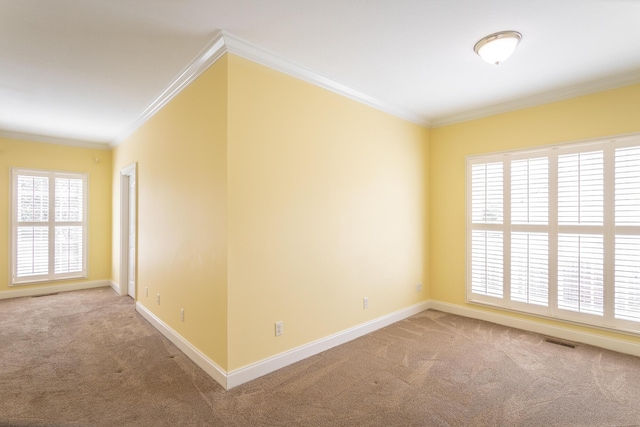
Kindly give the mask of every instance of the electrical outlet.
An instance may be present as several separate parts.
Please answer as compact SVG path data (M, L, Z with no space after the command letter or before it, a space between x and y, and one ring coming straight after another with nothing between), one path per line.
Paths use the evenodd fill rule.
M275 322L275 336L279 336L283 335L283 322L281 321L277 321L279 322Z
M157 294L156 299L157 304L160 305L160 294Z
M149 291L148 287L145 287L145 297L148 297L149 295Z
M368 309L368 297L364 297L363 300L363 309Z
M423 287L422 283L417 283L415 286L415 291L418 292L422 292L423 288Z
M184 310L182 307L180 310L180 319L183 323L185 318Z

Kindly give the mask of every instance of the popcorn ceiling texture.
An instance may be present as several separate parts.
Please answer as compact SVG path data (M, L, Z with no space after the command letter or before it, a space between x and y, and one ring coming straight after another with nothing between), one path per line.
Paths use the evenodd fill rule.
M110 287L45 296L0 301L0 426L275 426L284 425L331 426L446 426L450 425L593 426L640 425L640 358L579 344L574 349L546 342L544 336L435 311L427 311L226 392L134 311L133 299L116 296Z

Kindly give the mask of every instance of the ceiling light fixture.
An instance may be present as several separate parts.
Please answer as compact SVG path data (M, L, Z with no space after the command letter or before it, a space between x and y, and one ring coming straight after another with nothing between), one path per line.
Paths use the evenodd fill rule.
M509 58L522 38L522 36L519 32L513 31L503 31L501 32L493 33L483 38L474 45L474 50L485 62L492 64L497 65Z

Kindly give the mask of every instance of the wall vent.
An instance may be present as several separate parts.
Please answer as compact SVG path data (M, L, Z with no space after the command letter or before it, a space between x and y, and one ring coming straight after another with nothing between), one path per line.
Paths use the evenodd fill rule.
M548 338L548 337L544 339L544 343L545 342L570 348L574 349L577 345L573 343L556 339L554 338Z

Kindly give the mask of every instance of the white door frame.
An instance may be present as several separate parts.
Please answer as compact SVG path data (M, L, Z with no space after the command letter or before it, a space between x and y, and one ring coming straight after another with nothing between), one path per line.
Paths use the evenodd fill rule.
M137 228L133 233L134 245L130 245L130 224L137 225L137 190L137 163L133 163L120 171L120 225L121 229L120 250L120 295L130 295L136 300L135 284L136 280L136 258L135 250L137 246L135 241L137 236ZM134 282L133 295L129 292L129 285L130 279ZM130 184L133 180L134 185L133 190L131 195ZM129 278L129 271L133 271L133 277ZM132 246L134 253L130 255L130 246ZM130 269L129 262L133 264Z

